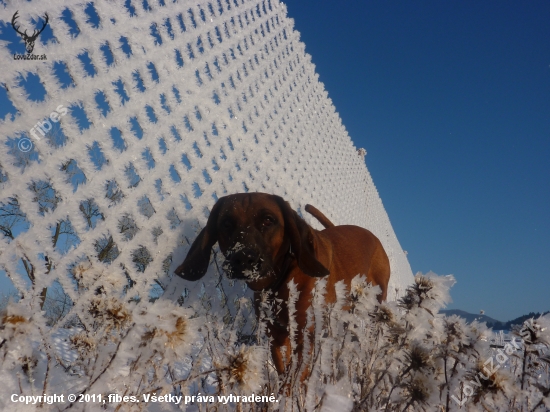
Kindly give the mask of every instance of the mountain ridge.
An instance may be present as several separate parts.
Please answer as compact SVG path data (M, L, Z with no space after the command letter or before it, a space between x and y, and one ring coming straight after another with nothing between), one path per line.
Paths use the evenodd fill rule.
M474 314L458 309L443 309L439 312L447 316L456 315L461 317L466 320L467 323L471 323L475 320L486 323L487 327L491 328L494 330L511 330L513 325L518 325L523 324L524 321L531 318L537 318L543 315L550 313L550 310L542 313L538 312L530 312L530 313L505 322L500 321L483 314Z

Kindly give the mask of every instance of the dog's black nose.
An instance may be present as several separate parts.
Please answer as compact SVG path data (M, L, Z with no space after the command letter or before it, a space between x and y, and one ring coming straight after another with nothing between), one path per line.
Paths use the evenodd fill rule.
M260 254L258 250L254 248L244 248L235 252L231 255L230 262L232 267L236 269L254 269L260 259Z

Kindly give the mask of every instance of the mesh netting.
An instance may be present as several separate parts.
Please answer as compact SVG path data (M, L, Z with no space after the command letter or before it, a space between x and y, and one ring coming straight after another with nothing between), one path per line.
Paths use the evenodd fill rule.
M29 27L47 12L54 40L44 44L37 41L34 53L46 54L47 60L15 60L4 46L0 48L0 79L17 113L1 122L0 151L0 267L26 299L36 299L56 282L74 303L85 298L74 279L74 266L82 262L125 275L136 298L149 298L172 282L180 292L184 281L170 280L173 268L183 260L187 249L217 198L226 194L247 191L262 191L281 195L300 211L307 202L321 210L336 224L353 224L366 227L380 238L390 258L392 272L388 297L392 299L412 281L411 269L395 235L364 161L364 151L355 149L287 14L285 5L277 1L224 0L191 2L177 1L75 2L55 1L9 4L0 12L7 25L17 10L21 27ZM35 102L28 92L29 83L43 89L44 98ZM320 225L303 215L316 228Z

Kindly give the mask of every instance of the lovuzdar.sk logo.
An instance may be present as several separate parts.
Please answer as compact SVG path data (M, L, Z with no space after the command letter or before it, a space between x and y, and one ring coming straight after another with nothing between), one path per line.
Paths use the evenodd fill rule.
M18 17L18 10L13 15L11 23L14 30L21 36L24 41L27 54L14 54L14 60L48 60L45 54L40 55L36 55L32 53L34 49L36 39L40 35L47 25L49 20L49 17L47 13L45 13L44 22L42 27L39 31L35 29L32 35L28 35L26 29L23 33L20 29L20 25L16 27L16 21Z

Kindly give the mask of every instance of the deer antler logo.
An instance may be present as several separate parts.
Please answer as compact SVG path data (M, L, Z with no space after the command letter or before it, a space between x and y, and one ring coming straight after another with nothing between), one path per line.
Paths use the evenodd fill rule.
M40 30L34 30L34 32L30 37L27 33L27 29L25 32L21 32L17 26L16 28L16 21L18 17L18 11L16 11L12 18L11 24L14 29L24 40L27 53L30 54L33 52L34 46L35 41L40 33L44 30L49 21L49 17L47 13L45 15L45 20L43 26Z

